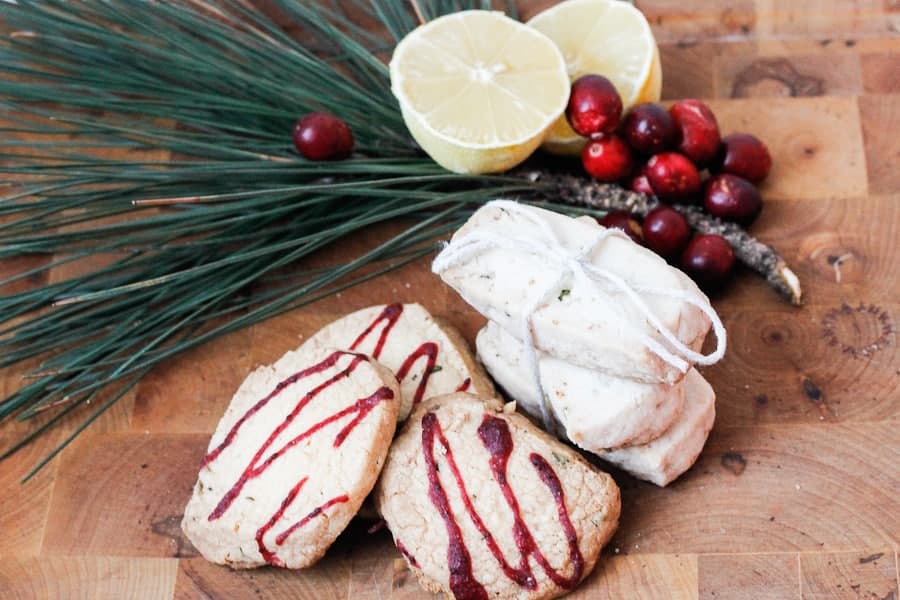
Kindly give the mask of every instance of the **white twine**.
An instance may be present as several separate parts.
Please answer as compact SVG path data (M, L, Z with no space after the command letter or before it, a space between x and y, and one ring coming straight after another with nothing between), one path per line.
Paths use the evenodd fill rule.
M578 251L570 251L563 246L553 229L537 210L529 209L515 202L506 200L495 200L486 204L517 215L537 226L541 234L524 237L476 230L456 238L442 250L433 262L432 271L439 275L448 269L466 262L490 249L514 250L553 260L560 266L560 276L525 304L521 326L521 338L524 344L524 358L541 400L541 415L546 428L550 428L551 420L541 380L532 322L534 314L564 287L568 279L574 279L576 284L591 286L601 291L600 283L605 280L630 301L670 346L671 351L652 336L626 323L625 328L638 338L643 345L662 360L684 374L690 369L692 363L703 365L713 364L723 357L726 346L726 332L721 320L706 299L698 293L682 289L668 289L630 285L615 273L591 263L590 257L596 247L610 237L628 238L623 232L614 228L598 228L592 242ZM695 351L679 340L660 320L640 296L640 294L673 298L697 307L710 319L717 341L716 349L707 355Z

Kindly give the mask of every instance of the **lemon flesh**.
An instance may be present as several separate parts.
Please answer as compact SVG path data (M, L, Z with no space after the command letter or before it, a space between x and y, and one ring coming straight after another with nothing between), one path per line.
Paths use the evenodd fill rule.
M540 145L549 129L561 116L567 104L570 84L561 52L551 40L539 32L496 12L472 10L459 12L436 19L412 31L396 46L390 65L392 91L399 103L405 123L416 141L440 166L458 173L491 173L504 171L522 162Z
M658 101L661 93L662 75L658 49L648 22L642 13L629 3L618 0L567 0L534 16L527 24L545 34L558 45L563 54L571 81L585 74L598 74L607 77L615 86L622 98L624 111L637 103ZM579 154L587 141L572 130L563 116L553 126L543 145L544 149L557 154Z

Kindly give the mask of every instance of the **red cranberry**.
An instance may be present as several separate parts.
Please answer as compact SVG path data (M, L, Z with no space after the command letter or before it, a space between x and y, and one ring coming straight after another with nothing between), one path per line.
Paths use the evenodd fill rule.
M679 150L699 166L704 166L715 158L720 146L720 132L715 116L706 104L696 99L687 99L674 103L669 110L671 115L680 134Z
M629 187L632 191L648 195L654 195L654 191L649 182L646 171L646 164L632 177L629 183Z
M697 282L700 287L708 291L715 291L723 286L731 272L735 261L734 253L730 245L722 236L711 234L695 236L688 244L681 256L681 263L683 270Z
M352 153L354 140L351 129L344 121L333 115L326 113L310 113L298 120L293 129L293 138L295 146L302 156L310 160L318 161L325 160L336 160L346 158Z
M646 245L660 255L667 258L676 256L684 249L690 238L691 233L690 228L684 216L674 208L664 205L660 205L650 211L644 219L643 232Z
M734 174L755 183L759 183L766 178L770 170L772 162L768 149L763 142L753 135L741 133L736 133L724 137L718 154L715 167L717 171Z
M621 97L613 84L607 78L600 75L584 75L573 82L569 100L566 110L566 116L573 130L581 136L590 137L597 134L613 132L619 124L623 108Z
M664 202L672 202L689 200L700 190L700 175L693 163L683 155L672 152L654 155L648 162L646 168L647 178L656 196Z
M668 111L659 104L651 103L642 103L633 107L624 118L622 129L622 134L632 149L639 153L646 155L656 154L674 148L677 137L677 131L673 120Z
M594 178L605 182L612 182L624 178L632 171L632 160L631 153L627 145L615 134L592 140L586 145L582 152L582 162L585 170Z
M599 224L608 228L617 228L623 231L635 242L641 244L643 243L642 230L640 223L636 220L632 214L624 211L611 211L602 218L598 220Z
M731 174L721 174L712 177L707 181L704 196L704 208L710 214L721 219L736 222L744 226L750 225L758 216L762 208L762 198L756 187L747 180Z

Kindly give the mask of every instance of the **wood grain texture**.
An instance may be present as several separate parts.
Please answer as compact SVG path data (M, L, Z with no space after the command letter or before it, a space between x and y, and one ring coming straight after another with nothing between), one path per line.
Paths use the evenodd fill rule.
M605 558L601 564L587 580L584 587L567 597L577 598L586 600L600 596L606 598L627 598L637 600L650 600L664 598L675 600L692 600L697 597L698 581L697 557L693 555L677 554L636 554L630 555L614 554Z
M26 485L21 485L20 480L41 457L44 450L39 445L26 449L3 464L0 475L0 518L0 557L16 554L35 556L40 553L48 511L58 465L54 462L36 476ZM0 434L0 440L6 448L10 439Z
M825 0L816 3L773 0L639 0L660 43L666 100L693 96L709 99L725 133L748 130L768 143L775 166L762 190L767 206L752 232L777 247L801 276L807 299L803 309L788 308L758 278L742 272L714 301L730 332L726 360L703 371L718 392L718 419L709 442L695 468L664 490L612 470L624 497L622 524L598 566L571 598L659 599L872 598L899 600L897 557L900 540L900 333L900 148L897 133L900 121L900 5L894 0ZM268 569L237 572L205 562L180 532L180 519L210 434L238 384L252 367L272 362L335 317L377 302L417 302L456 325L470 342L485 321L431 273L426 259L372 282L218 340L164 363L26 486L17 481L87 414L83 410L0 468L0 598L178 598L428 599L393 547L388 532L367 533L370 523L353 522L318 566L297 573ZM308 265L342 262L404 228L404 223L385 224L310 258ZM15 283L1 292L62 280L91 265L75 264ZM0 371L0 394L10 393L33 364ZM47 262L47 256L0 263L0 278ZM37 424L2 423L0 445L5 446ZM527 0L519 4L526 19L554 0ZM260 282L254 290L265 291L278 283Z
M170 361L156 369L138 383L134 393L134 407L131 425L133 430L146 433L164 432L173 433L210 432L214 430L232 395L251 368L251 332L245 329L223 338L219 352L211 353L202 347L186 352L176 361Z
M196 553L181 532L180 521L208 441L208 436L203 434L150 434L112 433L81 442L63 456L57 476L42 551L52 554L169 557L192 556Z
M897 583L897 568L896 553L888 549L873 549L860 552L817 554L800 554L801 590L803 600L822 600L836 598L873 598L882 599L896 597Z
M900 92L900 53L896 52L865 53L861 57L861 62L864 90L867 93L879 94Z
M765 553L791 551L839 551L860 548L896 547L900 538L900 513L897 509L896 490L900 489L900 473L897 467L896 425L888 422L872 424L803 424L727 427L718 422L696 466L672 485L663 489L623 477L617 477L623 492L623 518L613 542L625 552L678 553Z
M7 556L0 563L0 589L5 600L31 600L53 598L103 600L120 600L124 598L139 598L143 600L167 600L172 598L176 575L177 561L173 559L153 558L93 557L84 556L72 557L46 556L38 557Z
M859 55L849 52L835 53L793 54L789 56L759 56L752 54L730 52L727 60L718 61L718 68L716 72L716 84L720 96L735 98L768 97L854 96L862 91L862 79Z
M759 600L799 600L801 596L799 576L799 555L795 553L784 554L755 554L709 555L698 557L699 583L699 600L741 600L747 598L753 598Z
M752 132L778 152L769 177L759 189L768 201L784 199L819 201L834 198L861 198L867 195L867 179L865 155L860 127L859 111L856 97L833 97L787 98L776 97L740 99L727 101L717 100L710 102L723 132Z
M866 96L859 100L863 134L865 142L865 151L870 189L874 193L895 193L900 192L900 138L896 133L900 128L900 94Z

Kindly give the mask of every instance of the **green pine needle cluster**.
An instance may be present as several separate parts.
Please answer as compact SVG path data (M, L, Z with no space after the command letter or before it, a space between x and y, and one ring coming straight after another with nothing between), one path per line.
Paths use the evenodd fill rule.
M0 3L0 208L0 259L28 259L28 266L0 280L0 368L35 361L20 389L0 401L0 419L43 417L28 436L3 451L1 458L11 454L75 411L83 410L81 425L34 469L40 468L159 362L218 336L319 299L433 252L434 239L455 229L479 203L500 196L533 196L535 185L520 178L463 176L446 172L421 153L409 137L390 89L386 63L395 42L419 23L408 0L269 0L257 6L245 0L194 0L146 2L127 0L17 0L16 4ZM357 143L353 158L339 162L306 162L293 150L290 131L300 114L322 110L338 114L351 126ZM400 217L409 225L404 232L348 263L314 268L305 265L304 257L375 224ZM424 19L467 8L500 8L484 0L418 1ZM89 272L20 292L16 286L91 260ZM252 292L252 285L268 277L264 292Z

